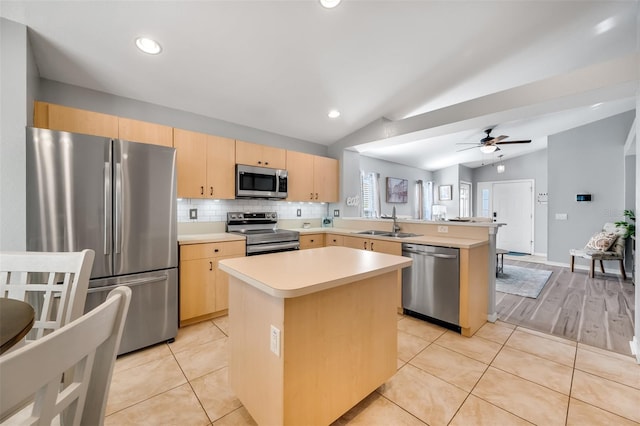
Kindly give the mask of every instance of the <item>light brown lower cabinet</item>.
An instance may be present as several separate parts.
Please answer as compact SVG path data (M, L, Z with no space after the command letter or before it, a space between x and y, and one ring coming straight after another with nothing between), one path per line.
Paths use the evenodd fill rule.
M343 235L335 234L326 234L325 237L325 246L344 246L344 237Z
M192 324L225 314L228 307L228 275L220 270L217 263L223 259L245 256L245 241L232 241L214 243L181 245L180 250L180 326Z
M382 240L359 237L351 236L343 236L343 246L371 251L402 256L402 243L393 241ZM402 270L397 270L397 289L396 293L397 299L397 308L399 313L403 311L402 304Z
M325 243L325 235L321 233L317 234L310 234L300 235L299 239L300 245L300 250L306 249L310 249L315 248L324 247Z

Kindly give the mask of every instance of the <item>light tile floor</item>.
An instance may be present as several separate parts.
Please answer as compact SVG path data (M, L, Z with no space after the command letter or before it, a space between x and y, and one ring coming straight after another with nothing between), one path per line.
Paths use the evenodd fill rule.
M334 425L527 425L640 425L640 367L633 358L504 323L488 323L470 339L428 323L398 315L398 371L391 379L336 421ZM105 424L110 425L251 425L255 423L231 390L227 381L227 318L223 317L180 329L175 343L160 345L122 357L117 360L111 387Z

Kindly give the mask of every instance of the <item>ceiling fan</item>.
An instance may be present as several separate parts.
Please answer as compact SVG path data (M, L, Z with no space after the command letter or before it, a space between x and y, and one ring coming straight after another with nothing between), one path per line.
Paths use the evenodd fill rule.
M479 143L471 143L475 146L458 150L458 152L479 147L483 153L492 153L501 149L496 145L503 144L511 144L530 143L532 140L524 140L504 141L509 136L503 135L496 137L491 136L492 128L489 128L484 131L487 135L481 139ZM469 143L457 143L460 145L471 144Z

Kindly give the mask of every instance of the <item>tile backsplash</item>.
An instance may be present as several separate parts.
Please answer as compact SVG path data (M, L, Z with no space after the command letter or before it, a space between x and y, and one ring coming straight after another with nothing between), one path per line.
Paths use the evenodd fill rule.
M225 200L189 199L178 199L177 206L178 222L209 222L226 221L226 216L227 212L236 211L248 211L252 212L265 211L274 211L278 213L279 219L302 219L321 218L328 215L329 203L323 203L291 202L286 201L258 200L249 199ZM189 209L197 209L197 219L189 219ZM301 209L301 217L297 216L297 209Z

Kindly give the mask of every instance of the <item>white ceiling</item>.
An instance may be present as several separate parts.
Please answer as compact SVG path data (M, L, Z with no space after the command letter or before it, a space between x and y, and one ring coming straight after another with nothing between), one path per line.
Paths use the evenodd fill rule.
M41 77L157 104L325 145L336 143L368 155L431 170L459 163L475 167L492 160L475 149L459 152L460 143L478 142L486 127L495 127L494 136L504 134L513 139L533 139L532 144L503 146L500 152L506 159L545 147L548 135L634 108L637 85L639 1L472 1L384 1L346 0L334 10L323 9L316 0L278 1L0 1L0 16L26 24ZM164 52L156 57L142 54L134 47L134 39L142 34L159 40ZM327 112L334 107L343 113L338 119L328 119Z

